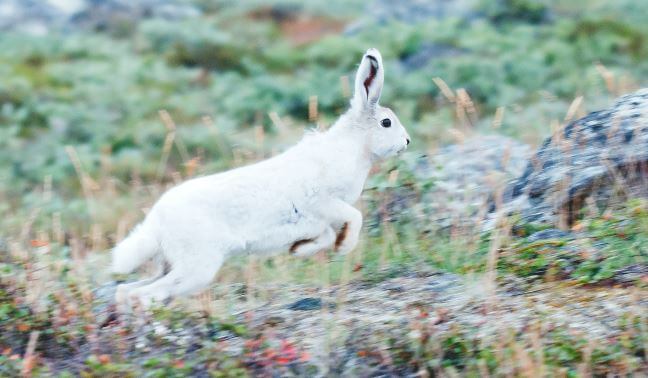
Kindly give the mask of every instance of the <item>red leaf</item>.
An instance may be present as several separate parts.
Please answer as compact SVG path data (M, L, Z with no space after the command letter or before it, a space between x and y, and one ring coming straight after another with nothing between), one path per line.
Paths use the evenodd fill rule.
M177 360L173 363L173 367L179 369L184 368L185 364L183 360Z
M30 245L31 243L31 246L36 248L40 247L44 247L49 245L50 244L46 241L38 240L31 240Z

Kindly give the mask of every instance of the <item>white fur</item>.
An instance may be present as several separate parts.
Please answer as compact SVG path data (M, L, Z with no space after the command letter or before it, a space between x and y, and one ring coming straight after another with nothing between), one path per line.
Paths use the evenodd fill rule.
M294 147L270 159L230 171L190 180L166 192L153 207L143 222L113 250L113 273L130 273L149 258L161 253L171 267L170 272L160 278L119 285L116 297L117 303L127 308L137 301L146 306L174 296L192 293L208 286L226 258L236 254L263 254L291 250L296 256L307 256L334 246L338 232L344 228L346 232L336 251L341 254L349 253L357 244L362 224L362 214L351 205L358 200L372 164L378 159L394 155L404 150L409 142L409 136L392 111L378 105L384 74L380 52L370 48L363 57L356 76L355 92L351 108L327 132L309 133ZM391 120L391 127L385 128L380 123L385 117Z

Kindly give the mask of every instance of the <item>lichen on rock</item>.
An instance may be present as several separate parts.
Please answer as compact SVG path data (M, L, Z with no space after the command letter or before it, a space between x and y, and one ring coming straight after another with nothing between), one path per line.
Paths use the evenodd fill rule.
M622 97L610 108L593 112L582 118L570 123L564 128L546 139L528 163L524 173L508 185L503 195L502 206L498 208L496 199L491 200L491 213L507 214L520 213L522 221L569 225L576 220L587 203L603 208L615 201L638 197L648 197L648 89L644 89Z

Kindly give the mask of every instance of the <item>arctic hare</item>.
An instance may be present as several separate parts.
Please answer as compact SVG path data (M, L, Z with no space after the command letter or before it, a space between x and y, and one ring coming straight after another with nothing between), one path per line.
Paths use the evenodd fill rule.
M128 274L151 257L161 254L171 267L167 275L118 286L115 300L124 309L138 302L144 306L176 296L190 294L208 286L227 257L238 254L259 254L287 251L296 256L308 256L330 247L342 255L350 252L357 244L362 224L362 213L352 206L359 198L372 164L376 161L402 152L410 142L409 135L391 110L378 104L383 85L384 73L381 55L377 49L369 49L362 58L355 79L355 89L350 108L327 132L309 132L297 145L270 159L221 173L190 180L166 192L153 207L144 220L113 251L113 273Z

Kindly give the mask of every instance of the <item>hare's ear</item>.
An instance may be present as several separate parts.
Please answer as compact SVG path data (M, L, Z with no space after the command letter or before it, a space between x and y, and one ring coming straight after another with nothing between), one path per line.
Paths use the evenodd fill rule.
M375 109L380 97L384 80L384 72L381 54L377 49L371 48L364 54L356 75L354 96L352 102L352 107L359 109L365 109L371 111Z

